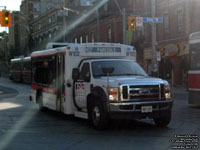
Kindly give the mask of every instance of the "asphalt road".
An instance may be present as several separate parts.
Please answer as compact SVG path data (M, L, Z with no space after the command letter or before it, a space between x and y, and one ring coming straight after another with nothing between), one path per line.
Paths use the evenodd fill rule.
M128 121L112 121L111 126L108 130L101 131L97 131L90 126L86 120L76 118L51 111L44 112L40 112L37 105L29 101L29 96L30 90L29 85L21 84L12 82L9 80L4 78L0 78L0 91L7 92L13 96L3 98L0 92L0 150L75 150L130 150L147 149L164 150L171 149L181 143L175 143L175 139L180 141L180 136L184 141L188 140L185 135L189 136L193 141L198 140L196 136L200 137L200 107L190 106L187 103L188 96L187 92L178 91L175 95L172 120L167 128L157 128L152 120ZM8 89L4 90L6 86Z
M13 97L17 95L18 93L18 91L14 89L6 87L7 86L2 86L1 84L0 89L0 100L3 99Z

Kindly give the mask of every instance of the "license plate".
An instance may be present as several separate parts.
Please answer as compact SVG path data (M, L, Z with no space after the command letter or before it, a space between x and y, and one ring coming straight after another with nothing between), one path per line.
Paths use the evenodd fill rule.
M142 114L143 113L152 112L152 106L142 106L141 109Z

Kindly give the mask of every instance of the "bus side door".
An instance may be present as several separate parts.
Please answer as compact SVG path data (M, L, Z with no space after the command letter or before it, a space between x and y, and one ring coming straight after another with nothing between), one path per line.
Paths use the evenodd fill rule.
M57 93L56 106L56 110L59 111L64 112L64 55L65 57L64 53L59 53L58 55L57 53L56 60L56 85Z
M87 90L90 90L90 81L91 75L90 70L90 66L88 62L85 62L81 67L80 75L78 80L75 83L75 100L76 104L79 108L86 109L87 105L86 103L87 95L90 92Z

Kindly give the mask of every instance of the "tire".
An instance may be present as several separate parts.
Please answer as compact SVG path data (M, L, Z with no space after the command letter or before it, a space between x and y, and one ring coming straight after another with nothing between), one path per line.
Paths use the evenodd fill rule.
M39 103L39 108L41 112L43 112L47 109L43 106L43 102L42 95L41 92L39 95L38 93L37 99L38 105Z
M94 102L90 102L89 104L88 111L89 120L93 127L98 130L106 129L108 126L108 117L107 112L103 106L103 102L102 102L99 100L95 100Z
M167 113L164 117L154 118L154 121L157 126L161 127L165 127L170 123L171 119L171 111L167 112Z

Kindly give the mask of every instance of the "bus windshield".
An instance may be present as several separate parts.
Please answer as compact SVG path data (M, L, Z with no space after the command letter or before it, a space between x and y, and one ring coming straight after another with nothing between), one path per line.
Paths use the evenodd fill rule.
M196 43L194 44L190 44L190 69L193 70L199 70L200 68L200 43Z
M136 63L132 61L94 61L96 62L92 62L92 71L94 78L98 78L102 76L106 76L106 74L102 72L102 68L108 68L113 67L114 69L113 73L110 74L110 76L147 76L147 75L143 69Z

